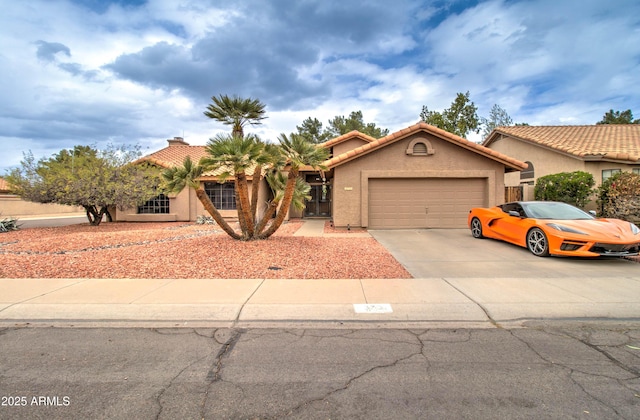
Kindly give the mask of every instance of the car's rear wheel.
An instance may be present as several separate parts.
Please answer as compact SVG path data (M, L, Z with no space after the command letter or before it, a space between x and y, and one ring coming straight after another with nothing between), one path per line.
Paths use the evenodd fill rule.
M545 257L549 255L549 247L548 240L544 232L540 229L536 227L530 230L527 234L526 240L527 248L535 255L541 257Z
M480 220L476 217L474 217L471 221L470 227L471 229L472 237L480 239L484 238L483 233L482 225Z

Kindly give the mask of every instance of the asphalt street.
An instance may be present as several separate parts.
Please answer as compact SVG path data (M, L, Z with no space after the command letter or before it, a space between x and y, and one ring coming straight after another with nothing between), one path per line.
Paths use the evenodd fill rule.
M124 418L151 419L268 418L342 419L387 418L494 418L556 418L637 419L640 402L640 327L620 324L582 325L544 325L513 329L229 329L7 328L0 330L0 418L13 419Z

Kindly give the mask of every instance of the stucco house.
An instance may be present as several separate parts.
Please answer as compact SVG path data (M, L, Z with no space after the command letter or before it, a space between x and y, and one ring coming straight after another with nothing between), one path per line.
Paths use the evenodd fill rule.
M336 227L401 228L465 228L468 209L478 206L492 206L504 202L504 173L523 171L527 164L507 155L459 137L425 123L419 123L380 139L372 138L356 131L337 137L318 146L328 148L331 156L325 163L326 171L315 171L311 168L302 168L300 174L312 187L311 198L303 212L297 213L292 209L289 213L291 217L319 217L332 218ZM117 213L116 220L194 220L205 212L193 192L186 189L178 195L160 198L136 209ZM185 156L189 155L196 162L204 155L204 146L190 146L180 138L170 139L167 147L140 159L164 167L181 164ZM224 216L235 217L235 200L232 183L218 184L215 172L202 176L203 186ZM268 188L260 188L265 197L260 197L261 202L266 203Z
M509 173L505 175L505 186L523 186L523 199L533 199L533 188L537 179L542 176L563 172L584 171L592 174L597 186L617 172L623 171L640 173L640 124L621 125L615 124L585 126L519 126L499 127L492 132L483 143L484 146L527 163L527 168L519 173Z

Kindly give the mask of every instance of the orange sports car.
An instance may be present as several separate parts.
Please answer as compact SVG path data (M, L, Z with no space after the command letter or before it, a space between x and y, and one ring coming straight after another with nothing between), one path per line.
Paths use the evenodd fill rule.
M617 219L597 218L593 215L568 204L559 202L525 201L508 203L490 208L472 208L467 221L474 238L486 237L501 240L527 248L536 256L556 255L561 256L596 257L611 257L634 256L640 254L640 229L632 223Z

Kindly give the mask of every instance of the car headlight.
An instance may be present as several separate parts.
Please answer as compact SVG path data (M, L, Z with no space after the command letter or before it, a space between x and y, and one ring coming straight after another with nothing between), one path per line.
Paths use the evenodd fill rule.
M587 233L578 230L570 227L554 223L548 223L547 226L548 226L559 231L583 235L587 235Z
M632 223L630 223L631 230L634 235L640 234L640 228L634 224Z

